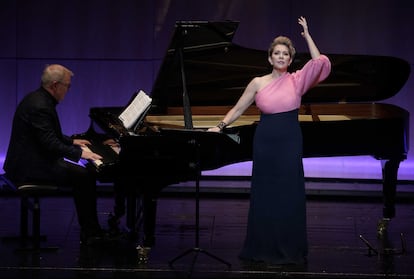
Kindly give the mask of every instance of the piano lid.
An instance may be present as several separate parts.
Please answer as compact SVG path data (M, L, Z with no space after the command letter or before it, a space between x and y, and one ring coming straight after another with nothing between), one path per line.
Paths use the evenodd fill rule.
M267 50L260 50L242 47L231 42L239 22L231 21L216 22L202 21L181 21L177 23L172 39L161 66L151 93L153 100L152 112L161 113L169 107L181 107L183 103L183 90L179 56L176 51L178 47L182 47L187 90L191 106L207 106L234 105L246 86L252 78L269 73L271 69L267 59ZM395 95L400 90L407 80L410 72L410 64L404 60L395 57L383 56L336 54L325 54L330 58L332 65L332 72L326 80L310 90L302 99L302 103L311 103L372 102L386 99ZM289 71L294 71L302 67L310 58L309 53L297 53Z

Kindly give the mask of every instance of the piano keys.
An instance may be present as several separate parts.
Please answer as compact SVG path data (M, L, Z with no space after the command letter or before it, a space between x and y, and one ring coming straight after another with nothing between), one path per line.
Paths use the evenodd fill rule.
M150 192L153 198L164 187L177 182L193 179L194 150L188 137L197 138L208 127L215 126L238 99L244 88L253 77L266 74L271 70L267 60L267 52L243 47L231 42L239 23L233 21L217 22L179 22L160 68L151 93L152 105L144 121L143 127L136 135L120 132L116 123L109 123L107 115L119 115L121 107L96 107L90 109L91 126L96 124L110 135L119 139L120 146L118 176L122 177L129 194L134 195L138 192L144 194ZM348 156L369 155L380 161L383 169L383 194L384 200L383 217L387 219L395 217L395 199L399 163L406 159L408 150L409 112L399 106L379 102L397 94L407 80L410 72L410 63L396 57L346 54L327 54L332 63L332 72L324 82L309 90L302 100L299 118L303 133L304 147L304 157ZM224 132L237 135L240 141L236 142L221 134L207 135L200 147L199 161L203 170L218 168L227 164L251 160L253 135L260 113L254 105L236 122ZM310 58L309 53L297 53L289 71L301 68ZM133 230L135 214L131 208L127 223ZM173 135L169 129L178 130Z
M92 164L98 173L99 172L105 172L104 168L111 167L109 166L115 165L118 163L120 148L121 147L117 144L107 144L102 142L98 143L94 142L90 145L82 146L81 149L87 151L96 153L102 156L102 159L93 160L87 162Z

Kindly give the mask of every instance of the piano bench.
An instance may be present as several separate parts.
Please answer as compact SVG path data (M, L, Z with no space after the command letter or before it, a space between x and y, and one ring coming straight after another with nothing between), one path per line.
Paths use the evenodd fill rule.
M7 183L8 187L16 192L20 198L20 235L17 237L6 237L6 239L16 239L20 241L21 247L16 250L21 251L31 251L35 252L40 251L54 251L58 249L58 247L41 247L41 241L46 241L46 236L40 234L41 216L40 205L41 205L40 201L42 197L54 195L60 191L58 186L53 185L33 184L25 184L17 186L15 185L3 175L0 176L2 180ZM31 222L32 228L31 235L29 232L29 226ZM30 223L29 216L30 212L32 218Z

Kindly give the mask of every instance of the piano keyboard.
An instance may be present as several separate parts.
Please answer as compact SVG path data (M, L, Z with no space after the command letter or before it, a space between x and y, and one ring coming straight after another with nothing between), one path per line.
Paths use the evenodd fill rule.
M118 160L118 156L120 149L118 146L114 146L103 144L92 144L94 145L84 146L83 145L82 149L89 152L93 152L102 156L103 157L102 159L94 160L88 160L88 162L92 163L95 167L98 170L107 165L111 165L116 163Z

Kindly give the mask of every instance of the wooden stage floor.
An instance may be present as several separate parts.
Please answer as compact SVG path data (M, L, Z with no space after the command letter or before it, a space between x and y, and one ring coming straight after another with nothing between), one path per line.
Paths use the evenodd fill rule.
M201 189L200 211L199 242L196 246L195 213L195 202L191 187L172 187L170 192L166 191L158 202L156 244L150 252L148 261L144 263L138 261L137 242L126 239L122 239L97 247L82 247L79 243L79 227L77 223L72 198L65 196L43 198L41 202L42 220L41 230L48 238L42 245L51 245L60 247L55 251L25 252L18 250L20 242L7 240L7 236L17 236L19 228L19 199L13 195L0 195L0 236L4 238L0 245L0 278L385 278L414 278L414 196L406 191L404 199L399 199L397 203L397 215L389 224L387 236L382 239L376 238L377 222L381 219L382 207L380 195L374 191L367 195L340 189L338 182L324 182L319 189L315 185L307 184L308 199L307 206L309 250L308 262L306 266L283 267L260 264L247 264L238 259L238 252L241 247L245 232L248 206L248 191L239 188L237 192L230 181L218 183L217 188L210 181L209 188ZM104 190L98 201L99 215L102 225L106 227L107 218L112 209L112 198ZM218 190L227 182L234 191L222 191ZM172 260L187 251L190 252L169 265ZM332 186L329 194L314 194L324 192L327 186ZM353 183L353 187L359 188L359 183ZM361 236L368 242L364 242Z

